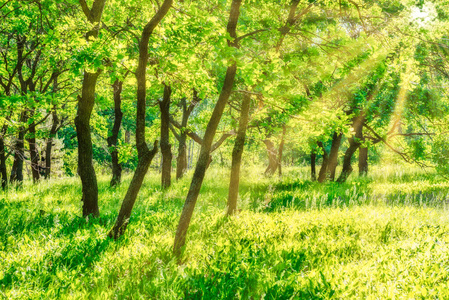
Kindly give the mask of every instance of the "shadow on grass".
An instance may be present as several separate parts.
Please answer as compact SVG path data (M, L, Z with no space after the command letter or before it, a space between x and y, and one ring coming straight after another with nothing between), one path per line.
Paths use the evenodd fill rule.
M0 287L5 289L10 287L17 282L31 280L37 276L41 282L43 288L47 288L60 270L70 271L75 270L78 272L84 272L94 264L102 255L113 241L108 238L97 238L90 236L80 241L67 243L62 249L54 252L47 253L42 260L32 266L28 266L25 272L23 267L18 264L14 264L4 271L4 275L0 282Z

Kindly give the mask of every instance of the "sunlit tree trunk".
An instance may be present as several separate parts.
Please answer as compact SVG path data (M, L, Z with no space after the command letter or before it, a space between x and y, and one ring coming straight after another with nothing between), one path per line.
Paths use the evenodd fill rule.
M317 145L321 148L323 152L322 159L322 164L319 173L318 178L318 182L322 183L323 182L326 180L329 157L328 159L328 153L325 148L323 143L322 142L318 142Z
M160 145L162 158L162 166L161 185L163 189L170 187L171 183L171 170L172 158L171 145L169 140L170 112L171 90L170 86L164 84L164 92L163 96L162 101L159 101L159 105L161 114L161 138Z
M278 151L278 160L277 158L278 166L278 175L281 176L282 174L282 167L283 151L285 143L286 126L284 124L283 126L283 130L281 138L281 140Z
M137 89L137 102L136 125L136 146L138 154L138 164L132 180L123 201L115 224L108 234L109 237L116 239L122 235L126 229L134 205L142 184L151 162L158 151L158 141L154 141L153 149L149 150L145 140L145 127L146 105L146 72L148 61L148 56L149 40L153 32L156 27L168 12L172 4L173 0L165 0L151 20L145 26L142 32L141 38L139 42L139 55L138 66L136 71Z
M365 115L362 113L354 117L352 126L354 130L355 134L349 138L349 146L345 153L342 169L341 173L337 181L341 183L345 182L353 170L351 163L352 158L354 154L361 144L362 132L363 124L365 120Z
M267 153L268 157L268 165L264 173L265 175L269 176L273 175L276 171L278 165L277 156L277 150L274 145L272 141L268 139L264 139L264 143L266 146Z
M358 164L359 172L359 176L366 176L368 173L368 147L360 147L359 150L359 157Z
M187 152L187 133L185 129L187 126L188 120L193 110L196 105L201 100L198 96L197 90L193 90L193 98L189 106L187 106L186 98L182 98L181 101L182 110L183 110L181 125L181 129L179 134L177 137L179 143L178 150L176 177L178 179L182 178L186 171L189 166L190 154L190 146ZM189 154L189 156L186 155Z
M210 153L214 137L223 112L229 98L232 90L237 69L236 62L233 62L227 69L222 89L220 95L206 129L199 157L188 193L178 225L174 242L173 253L178 256L181 254L181 248L184 246L187 232L194 209L202 184L206 170L210 160ZM236 29L240 11L240 7L242 0L233 0L231 6L231 11L227 27L227 31L233 40L228 40L228 46L238 48Z
M240 173L242 154L243 154L247 128L249 120L249 114L251 98L249 94L244 94L242 101L239 124L237 135L236 137L232 154L232 160L230 180L228 197L227 210L227 215L231 215L235 213L237 209L237 205L239 186Z
M336 168L338 164L338 156L342 138L342 133L338 133L336 131L333 135L331 150L330 149L329 156L328 168L327 172L329 176L329 181L334 181L335 178Z

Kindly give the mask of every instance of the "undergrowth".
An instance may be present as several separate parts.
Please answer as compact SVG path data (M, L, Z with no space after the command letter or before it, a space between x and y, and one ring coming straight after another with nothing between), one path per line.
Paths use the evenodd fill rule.
M421 299L428 298L443 299L449 297L449 219L446 208L448 185L433 174L391 166L381 170L376 169L366 178L351 176L346 184L310 182L306 168L285 168L283 178L265 178L260 170L243 170L238 215L230 218L223 217L226 207L228 172L222 169L209 170L195 211L180 265L171 253L175 230L189 184L190 174L166 191L159 189L159 175L153 171L149 173L140 193L125 235L116 242L105 236L113 224L130 179L128 175L117 189L109 189L107 176L99 178L100 217L95 219L81 219L80 184L76 178L50 180L34 186L27 181L23 187L0 193L0 298L11 299L293 299Z

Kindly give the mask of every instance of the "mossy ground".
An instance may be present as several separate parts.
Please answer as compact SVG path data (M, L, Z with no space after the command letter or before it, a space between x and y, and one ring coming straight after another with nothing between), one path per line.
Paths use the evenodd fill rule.
M180 265L171 253L175 229L189 185L190 174L164 192L159 189L160 176L151 170L140 193L125 235L116 242L105 237L113 224L130 179L127 175L122 185L114 190L108 187L108 177L102 175L99 180L101 218L85 220L81 217L80 184L77 178L56 179L33 186L29 181L20 189L12 189L0 194L0 298L13 299L181 299L408 299L449 298L449 214L446 208L449 189L445 179L418 169L395 166L373 168L369 177L360 179L353 175L346 184L329 183L321 185L308 180L308 168L286 168L282 179L261 176L262 169L244 170L239 203L240 213L232 218L224 218L229 171L215 168L208 171L194 215Z

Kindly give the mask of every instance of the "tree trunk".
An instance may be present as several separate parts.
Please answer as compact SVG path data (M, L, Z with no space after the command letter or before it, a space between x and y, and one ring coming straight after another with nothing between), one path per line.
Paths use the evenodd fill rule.
M281 140L278 151L277 168L278 166L278 175L281 176L282 174L282 166L283 150L285 142L286 127L287 126L283 125L283 130L281 138Z
M314 152L312 152L310 157L311 159L311 179L312 181L316 181L317 177L316 179L316 153Z
M189 166L189 161L187 155L187 143L186 145L187 137L187 133L185 129L187 126L188 120L193 110L197 103L201 100L198 96L197 92L194 88L193 93L193 98L188 108L187 105L186 98L181 99L181 104L183 111L181 126L181 128L178 140L179 144L178 150L177 165L177 169L176 178L179 179L183 176ZM190 147L189 149L189 159L190 157Z
M360 147L359 150L359 159L358 164L359 172L359 176L366 176L368 173L368 147Z
M251 98L249 94L244 94L242 101L239 124L238 130L232 154L232 160L230 180L228 197L227 210L227 215L231 215L235 213L237 209L237 205L239 186L241 160L244 149L244 146L246 135L247 126L249 121L249 114Z
M51 175L52 151L53 143L60 125L60 121L57 114L55 106L52 113L52 125L49 138L48 137L46 147L45 168L45 173L44 175L45 179L50 179Z
M318 178L318 182L322 183L326 180L329 157L327 152L322 142L318 142L317 145L322 149L323 153L322 165L321 166Z
M8 182L7 177L6 155L6 149L4 141L3 134L0 137L0 167L1 185L3 190L5 190L7 187Z
M117 79L112 86L113 87L114 109L114 122L111 134L107 139L108 146L111 152L112 173L112 177L110 182L110 186L113 187L119 185L121 182L122 167L119 161L117 145L118 141L118 137L120 129L123 116L123 113L121 109L121 95L123 82Z
M161 185L163 190L171 186L171 173L172 155L170 142L169 138L170 114L171 88L170 86L164 85L164 93L162 101L159 102L159 104L161 115L161 139L160 144L162 159L162 166Z
M85 69L82 85L81 97L78 95L78 105L77 114L75 118L75 124L78 142L78 172L80 176L82 184L83 217L91 215L95 217L99 216L98 197L98 189L97 180L93 164L93 154L90 124L90 120L95 100L95 91L97 80L101 72L101 68L94 73L90 73ZM106 0L94 0L90 10L85 1L80 1L81 7L87 19L92 24L92 29L86 35L87 41L91 37L97 38L99 32L101 19Z
M147 151L139 157L138 163L134 174L131 182L129 186L121 207L118 217L114 226L108 234L108 236L112 238L117 239L124 233L128 224L134 204L136 200L146 174L147 173L152 160L157 152L157 141L156 141L151 151Z
M139 42L139 55L138 66L136 71L137 87L137 102L136 125L136 146L138 154L138 162L136 170L122 204L118 217L114 226L108 234L109 237L116 239L123 234L127 226L135 202L139 192L144 178L151 162L158 150L157 145L159 141L154 141L153 150L149 150L145 140L145 127L146 105L146 70L148 62L148 52L149 40L154 30L161 20L168 12L172 4L172 0L165 0L151 20L144 27L141 38Z
M352 126L356 134L349 139L349 146L345 153L342 171L337 181L337 182L341 183L345 182L353 170L351 163L352 157L355 152L359 147L361 143L362 131L363 125L365 118L364 114L362 113L354 118Z
M331 149L329 155L328 169L327 172L329 175L329 180L333 182L335 178L336 168L338 164L338 157L340 145L341 145L342 133L339 133L335 132L333 136Z
M208 164L210 160L210 153L214 137L222 115L232 90L237 69L236 61L232 61L232 65L228 66L222 89L219 97L207 126L198 160L189 190L178 225L174 242L173 252L178 257L181 253L181 248L184 246L187 232L194 209L200 190ZM232 39L228 41L228 46L238 48L236 30L237 23L240 11L240 7L242 0L232 0L230 15L227 27L227 31Z
M20 120L21 124L19 128L18 137L14 144L14 160L13 165L11 170L10 181L12 183L16 182L19 183L23 182L23 162L25 157L24 152L24 139L26 130L23 124L27 121L27 116L26 111L22 111Z
M82 195L83 207L83 218L91 214L95 217L99 216L98 197L98 189L97 180L93 164L93 153L90 124L90 120L95 100L95 87L100 71L96 73L91 73L85 72L82 89L82 96L78 98L78 108L77 115L75 118L75 124L78 142L78 172L81 179L83 197Z
M276 149L272 141L268 139L264 139L264 143L266 146L268 157L269 163L264 173L264 174L268 176L272 176L275 172L277 168L278 165Z
M29 132L29 137L27 140L29 147L30 154L31 168L33 183L37 183L38 182L40 178L39 161L40 160L39 153L36 142L36 136L35 138L36 132L35 124L34 122L30 125Z

